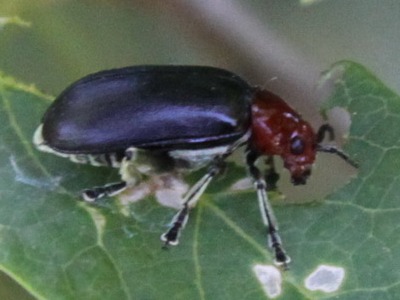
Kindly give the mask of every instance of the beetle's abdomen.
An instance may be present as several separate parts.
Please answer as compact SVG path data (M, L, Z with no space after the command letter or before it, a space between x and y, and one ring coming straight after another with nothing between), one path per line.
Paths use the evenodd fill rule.
M206 67L156 66L144 66L112 70L90 75L73 84L62 93L49 108L43 119L43 139L47 145L57 151L68 153L104 153L113 152L131 147L158 149L196 149L227 144L239 139L249 129L251 100L254 90L238 76L224 70Z

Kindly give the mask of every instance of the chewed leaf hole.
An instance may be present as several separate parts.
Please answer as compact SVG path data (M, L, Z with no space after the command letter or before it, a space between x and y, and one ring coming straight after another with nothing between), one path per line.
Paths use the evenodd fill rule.
M282 292L282 279L281 272L275 266L269 265L264 265L258 264L253 267L253 271L255 274L258 280L261 284L264 291L269 298L275 298L279 296Z

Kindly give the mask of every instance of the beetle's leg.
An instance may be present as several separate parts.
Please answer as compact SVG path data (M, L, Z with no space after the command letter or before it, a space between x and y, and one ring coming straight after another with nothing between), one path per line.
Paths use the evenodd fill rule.
M120 193L126 189L127 185L125 181L123 181L119 182L113 183L98 187L95 187L91 189L87 189L82 192L82 196L85 201L90 202L94 202L99 199L107 196L108 197L116 195Z
M172 245L177 245L179 242L179 237L188 220L189 214L189 209L195 206L195 205L211 181L223 168L225 164L223 159L212 165L209 171L190 189L184 198L183 206L174 217L171 222L171 228L161 236L161 240L165 242L165 246Z
M276 171L274 162L273 157L274 156L268 156L265 162L267 166L264 177L267 184L267 190L270 191L275 191L277 188L277 182L279 179L279 175Z
M273 249L275 257L275 264L280 265L287 269L287 265L290 261L290 257L286 253L282 245L281 239L278 233L278 226L271 206L268 200L267 189L267 185L261 174L260 170L254 165L258 157L258 155L254 152L250 151L247 155L247 163L251 174L255 181L254 183L257 191L257 195L261 214L264 224L267 226L268 242L269 247Z
M213 162L208 172L189 190L184 199L183 207L181 209L174 217L171 223L172 224L169 230L161 236L161 240L165 242L165 248L169 245L177 245L179 242L179 237L182 230L186 224L188 220L189 209L193 207L197 202L213 178L220 173L226 167L225 159L229 156L239 147L244 144L244 140L239 140L231 146L226 152L219 156L215 157Z
M121 176L122 180L119 182L108 184L103 186L95 187L91 189L87 189L82 192L82 196L85 201L90 202L94 202L99 199L105 197L109 197L114 196L124 191L128 187L134 186L137 181L137 177L131 172L129 167L131 161L133 157L133 148L128 148L125 153L125 155L122 160L120 170L119 172Z

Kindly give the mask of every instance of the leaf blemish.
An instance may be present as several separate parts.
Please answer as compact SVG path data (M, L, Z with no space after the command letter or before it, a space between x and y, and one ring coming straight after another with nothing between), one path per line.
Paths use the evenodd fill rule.
M325 265L320 265L317 269L310 274L305 280L304 284L306 288L312 291L318 290L323 292L328 293L334 292L338 290L342 283L345 275L345 270L341 267Z
M270 265L264 265L258 264L253 266L253 270L258 280L261 284L264 291L269 298L276 298L281 294L282 290L282 278L281 273L277 267Z
M31 177L26 175L18 165L14 156L12 154L9 158L10 163L12 168L15 173L15 180L24 184L35 187L50 190L55 190L59 185L61 180L60 176L53 177L49 179L39 179Z

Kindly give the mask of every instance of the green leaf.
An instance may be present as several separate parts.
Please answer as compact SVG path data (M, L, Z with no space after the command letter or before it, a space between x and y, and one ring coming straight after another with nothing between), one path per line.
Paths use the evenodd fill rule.
M265 232L259 215L255 192L251 190L238 192L227 189L233 182L245 174L243 168L235 167L222 178L212 183L209 190L192 212L179 246L168 251L162 251L159 237L176 211L159 205L152 196L130 205L126 215L117 199L93 206L77 201L80 189L108 182L118 178L116 170L74 164L65 159L39 152L32 147L31 139L43 113L50 102L49 97L3 76L0 80L0 151L0 262L2 270L38 299L265 299L265 293L253 270L255 265L272 265L271 253L265 247ZM313 204L274 206L284 244L293 261L290 271L282 272L282 299L317 299L325 298L356 299L372 298L379 299L394 298L399 291L397 283L400 275L399 208L400 141L398 132L400 107L399 98L361 66L347 61L334 66L325 76L335 80L335 91L326 107L341 106L350 112L352 121L348 142L345 149L360 165L357 177L323 201ZM309 291L303 282L321 264L339 267L345 271L344 281L336 292ZM193 180L200 174L194 174L189 180Z

